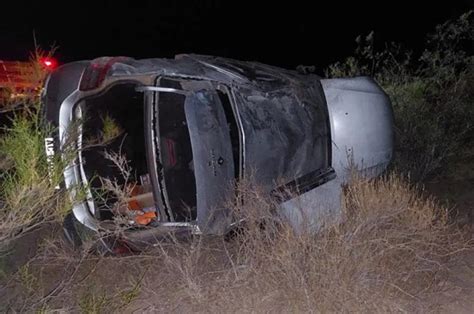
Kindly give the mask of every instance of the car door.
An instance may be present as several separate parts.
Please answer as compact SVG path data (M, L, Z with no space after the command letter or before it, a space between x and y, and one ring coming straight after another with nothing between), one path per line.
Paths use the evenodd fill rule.
M193 154L193 160L196 182L197 210L197 223L201 230L206 233L223 234L230 223L231 214L226 204L233 196L235 167L230 136L230 132L222 104L215 90L209 89L191 93L185 100L185 111L190 135Z

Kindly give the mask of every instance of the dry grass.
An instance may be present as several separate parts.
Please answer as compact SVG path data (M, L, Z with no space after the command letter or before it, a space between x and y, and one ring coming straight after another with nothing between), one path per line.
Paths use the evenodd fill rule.
M44 288L44 293L32 296L29 288L18 289L19 283L6 287L17 293L17 298L10 297L9 306L18 309L19 296L30 295L28 305L20 304L25 307L71 310L102 313L111 311L214 312L395 312L435 310L445 301L444 292L452 287L448 279L449 267L462 252L473 248L469 236L448 222L448 212L431 199L424 198L396 175L373 181L357 180L347 189L345 198L344 223L323 229L319 234L296 233L281 219L274 215L275 204L253 187L240 186L241 191L245 191L246 204L237 206L234 211L244 222L229 240L219 237L198 237L182 240L172 237L159 243L157 247L141 254L116 257L91 256L86 252L72 253L56 241L45 246L41 254L15 276L20 283L23 278L26 287L34 284ZM53 294L48 293L55 287L61 287Z
M345 223L327 228L316 235L308 233L296 234L288 225L269 214L275 207L253 189L246 198L251 205L238 208L246 223L230 243L222 242L217 250L200 239L179 249L178 255L173 247L173 255L162 252L166 264L177 281L179 289L175 298L188 301L180 303L184 310L219 311L313 311L322 312L410 311L435 307L432 296L442 292L441 285L447 274L446 262L461 251L471 248L471 244L456 227L448 223L447 210L437 207L433 200L424 199L396 176L385 179L370 181L359 180L349 187L346 196ZM256 211L268 212L264 225Z

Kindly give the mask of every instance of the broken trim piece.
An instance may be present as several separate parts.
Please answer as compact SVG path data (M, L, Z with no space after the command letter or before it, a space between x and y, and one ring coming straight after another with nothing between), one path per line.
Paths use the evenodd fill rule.
M289 200L295 197L295 195L301 195L336 178L336 174L334 169L331 167L325 168L327 169L316 170L276 188L271 191L271 196L280 202L284 202Z
M181 90L173 88L160 87L156 86L139 86L134 89L138 92L158 92L173 93L180 94L186 96L188 96L192 93L190 92L185 90Z

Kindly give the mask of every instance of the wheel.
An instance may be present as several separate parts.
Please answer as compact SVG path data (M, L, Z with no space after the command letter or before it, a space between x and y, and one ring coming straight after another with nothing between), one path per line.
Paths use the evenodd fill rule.
M78 222L77 220L72 213L69 213L65 218L63 222L63 228L64 236L68 243L75 249L79 249L82 245L82 240L78 231Z
M128 253L133 251L125 244L114 236L101 236L97 233L83 226L75 217L72 212L65 217L63 224L63 230L66 241L76 250L82 249L86 243L92 244L90 247L90 252L100 255L112 255Z

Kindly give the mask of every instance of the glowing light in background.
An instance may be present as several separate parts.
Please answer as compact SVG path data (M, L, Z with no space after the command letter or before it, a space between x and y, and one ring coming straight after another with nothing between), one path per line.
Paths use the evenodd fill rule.
M47 69L52 70L56 68L58 64L56 59L49 57L45 57L40 59L41 64L47 68Z

